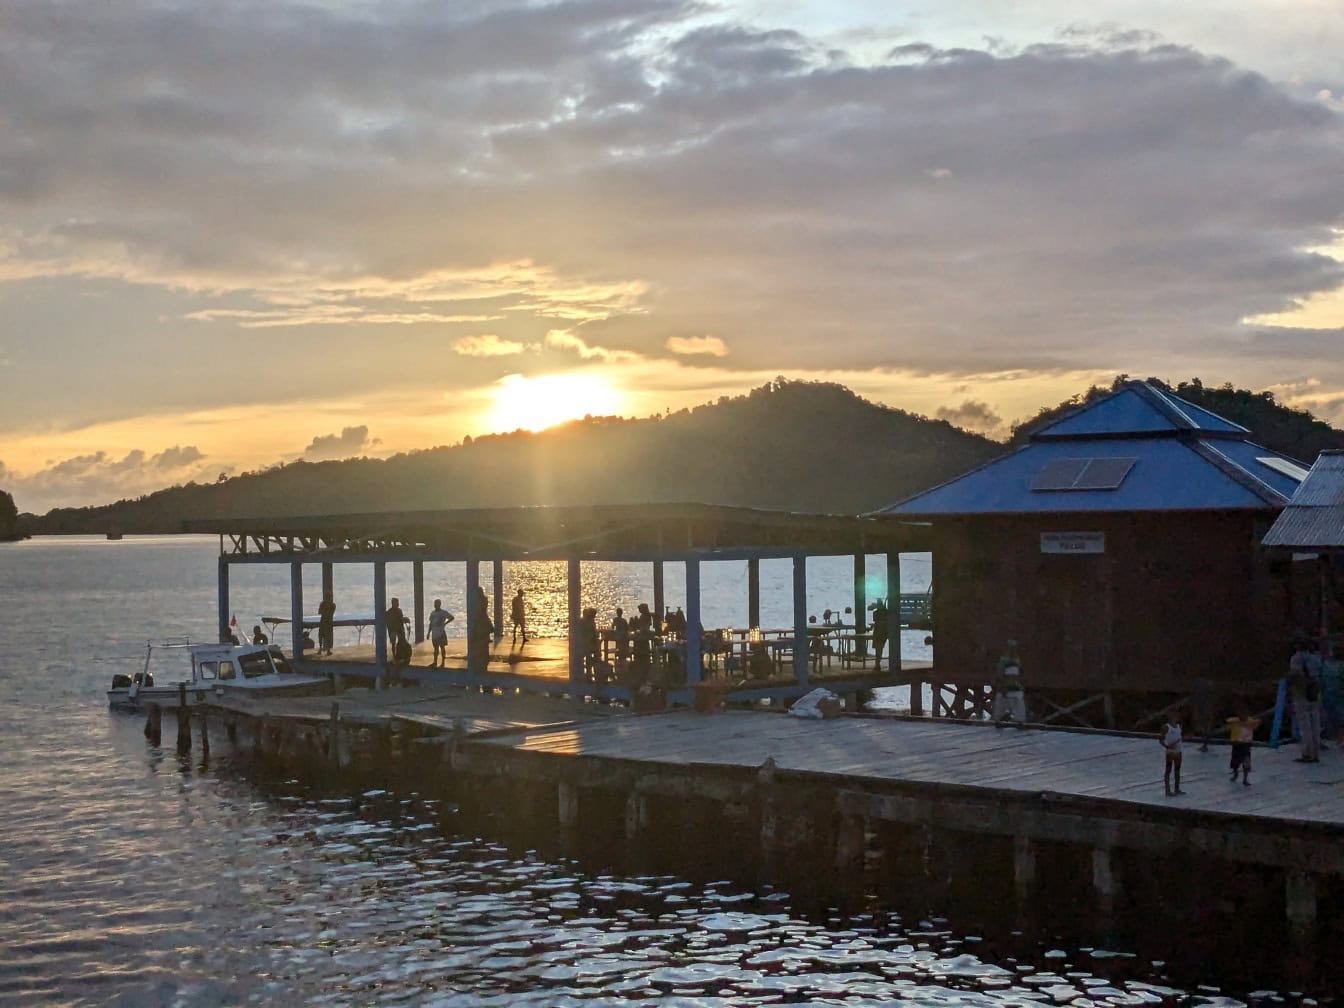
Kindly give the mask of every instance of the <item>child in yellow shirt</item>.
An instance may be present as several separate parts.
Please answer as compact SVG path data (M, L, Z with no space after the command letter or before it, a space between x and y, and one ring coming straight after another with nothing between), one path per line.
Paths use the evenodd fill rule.
M1230 762L1231 780L1235 783L1240 769L1243 786L1249 786L1249 775L1251 768L1252 741L1260 720L1249 716L1243 704L1237 709L1237 716L1226 719L1232 745Z

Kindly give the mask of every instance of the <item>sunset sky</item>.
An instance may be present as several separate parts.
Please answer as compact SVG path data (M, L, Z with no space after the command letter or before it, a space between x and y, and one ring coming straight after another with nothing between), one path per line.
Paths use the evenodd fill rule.
M1002 437L1011 423L1119 372L1266 389L1339 425L1344 411L1344 6L1336 0L1137 2L684 2L668 0L239 3L5 0L0 15L0 480L23 510L96 503L291 460L389 454L590 413L644 416L746 391L779 375L840 381L868 398Z

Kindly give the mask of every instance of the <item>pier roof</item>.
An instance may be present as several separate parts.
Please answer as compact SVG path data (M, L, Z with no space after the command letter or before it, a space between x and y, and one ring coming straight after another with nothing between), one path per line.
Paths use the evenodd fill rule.
M1249 441L1247 429L1145 382L1129 382L1104 398L1080 407L1032 433L1028 444L946 483L879 511L879 515L904 518L978 514L1063 513L1217 510L1277 510L1285 506L1307 471L1300 462Z
M1344 549L1344 451L1327 450L1321 452L1306 478L1262 541L1267 546L1306 550Z
M372 554L409 559L711 559L727 559L854 554L928 549L926 524L879 522L867 517L815 514L693 503L650 503L634 505L587 505L385 512L299 516L198 519L184 523L184 531L219 534L224 554L261 561L372 559Z

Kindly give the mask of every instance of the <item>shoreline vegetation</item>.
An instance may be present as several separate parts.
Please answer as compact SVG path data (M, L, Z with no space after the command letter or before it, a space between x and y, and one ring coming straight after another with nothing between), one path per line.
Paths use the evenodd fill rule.
M868 400L835 383L778 379L742 395L651 418L587 417L538 432L520 431L464 439L461 444L398 454L386 459L360 458L314 463L301 460L204 484L189 483L106 505L55 509L42 516L17 513L12 496L0 489L0 541L37 534L176 533L187 519L455 508L659 502L692 502L851 515L884 507L957 476L1025 443L1033 429L1108 392L1131 376L1119 374L1110 387L1094 386L1015 427L1007 443ZM1278 404L1272 393L1203 385L1198 378L1174 384L1148 379L1179 396L1250 429L1254 440L1310 465L1323 448L1344 448L1344 433L1302 411Z

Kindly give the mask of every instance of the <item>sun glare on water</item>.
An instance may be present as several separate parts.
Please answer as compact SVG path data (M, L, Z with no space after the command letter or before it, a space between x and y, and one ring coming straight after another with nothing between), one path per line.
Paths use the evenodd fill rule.
M595 375L560 374L531 377L513 374L500 379L494 393L494 406L485 420L491 432L504 432L520 429L536 431L588 415L605 416L620 414L623 397L609 382Z

